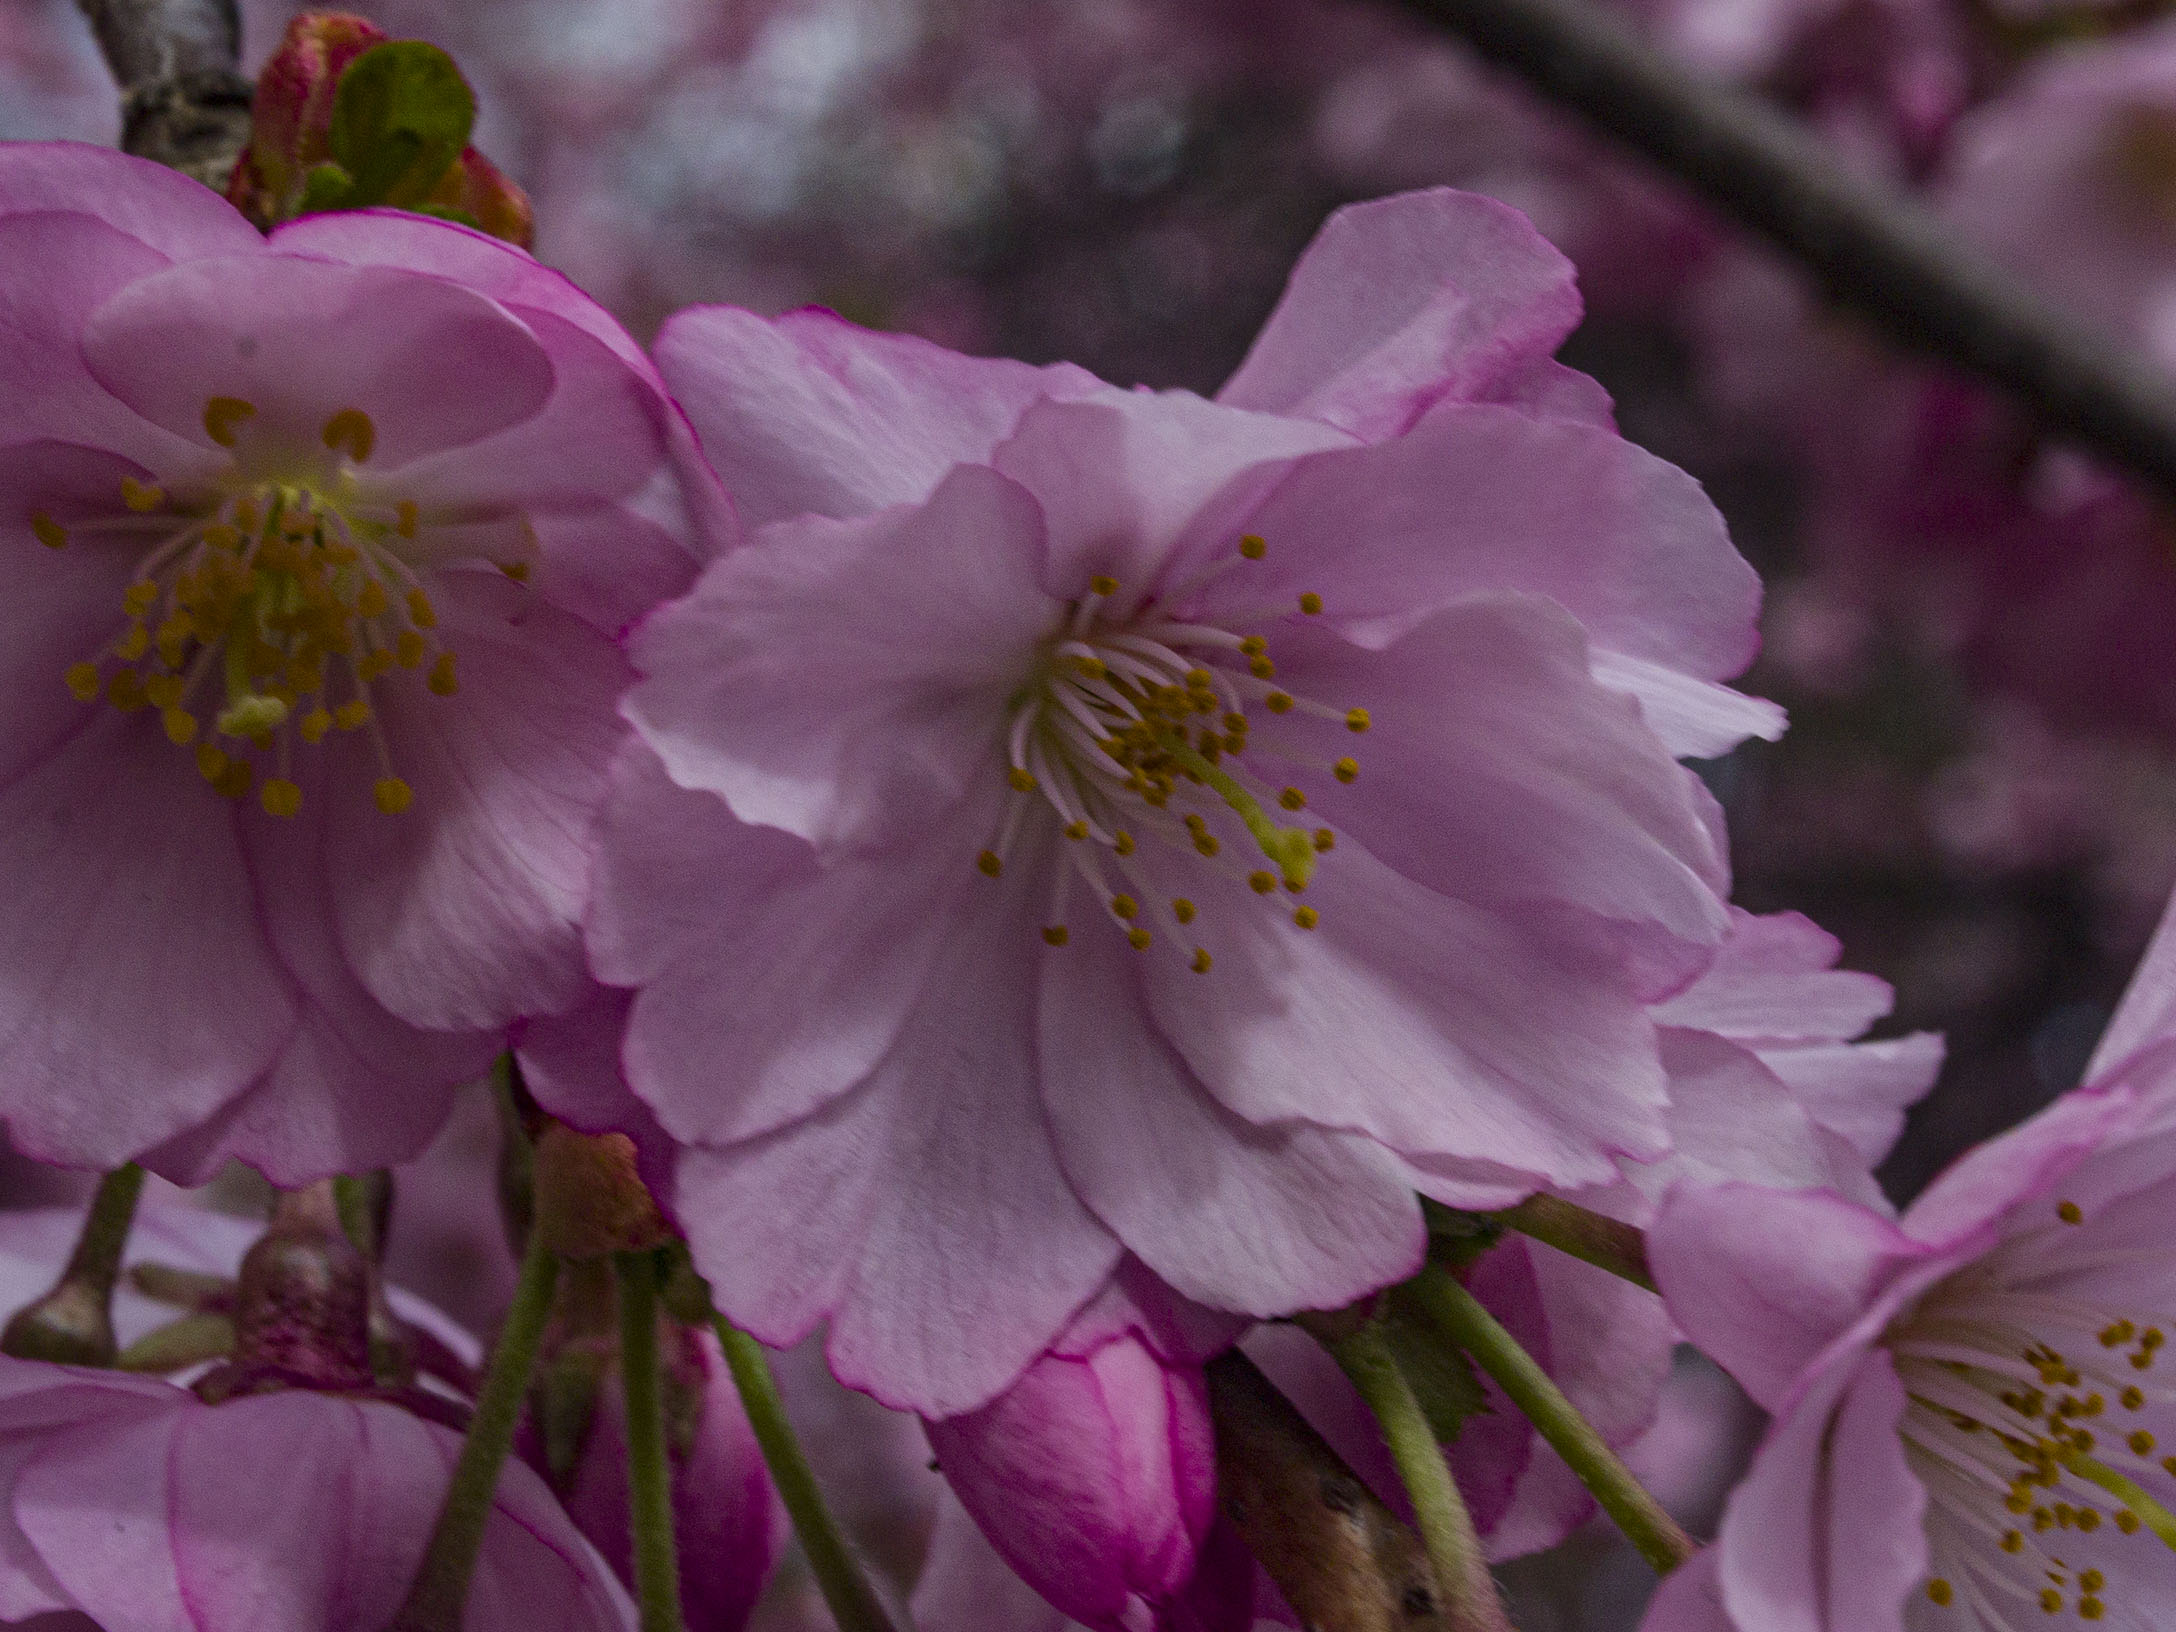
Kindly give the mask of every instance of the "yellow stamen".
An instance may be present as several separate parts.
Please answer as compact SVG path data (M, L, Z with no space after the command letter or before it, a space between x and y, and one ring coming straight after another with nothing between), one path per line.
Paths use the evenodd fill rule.
M1356 780L1359 769L1356 760L1346 757L1335 762L1332 767L1333 774L1340 783L1350 784Z
M69 690L79 701L92 702L97 699L102 688L100 673L95 664L86 661L73 664L65 672L64 679Z
M1239 554L1247 560L1260 560L1266 555L1266 541L1258 535L1250 534L1241 537L1238 546Z
M350 408L341 410L330 417L322 429L323 444L330 450L346 452L356 464L368 462L375 445L375 427L369 416L360 410Z
M434 608L422 588L414 588L407 593L406 602L411 620L419 629L435 628L437 621Z
M1147 950L1152 941L1152 937L1149 931L1138 926L1127 932L1128 943L1137 951Z
M1294 910L1293 923L1302 930L1312 930L1319 924L1320 918L1319 912L1311 906L1302 905Z
M1932 1602L1938 1605L1947 1606L1953 1601L1954 1590L1950 1582L1941 1578L1934 1578L1927 1583L1927 1595Z
M57 523L49 513L41 510L32 512L29 519L33 533L37 540L49 549L58 550L64 548L68 541L66 530Z
M2064 1200L2057 1204L2057 1216L2064 1224L2077 1225L2083 1222L2083 1211L2074 1201Z
M168 706L163 709L162 717L165 730L171 742L178 746L186 745L196 738L199 723L193 715L178 707Z
M386 777L378 780L374 786L374 797L378 810L387 815L398 815L410 808L414 796L410 785L398 777Z
M416 630L402 630L395 642L394 655L399 666L411 669L420 667L427 652L425 640Z
M125 506L131 511L137 513L148 513L157 509L165 503L167 496L164 490L156 484L143 484L128 476L121 478L121 493Z
M1092 577L1090 581L1091 591L1097 595L1107 597L1115 594L1119 588L1118 581L1112 576L1099 574Z
M291 817L298 813L302 802L302 792L297 784L285 778L272 778L265 782L260 791L260 803L267 814L277 817Z
M1182 924L1189 924L1193 922L1197 914L1195 903L1189 899L1181 897L1173 899L1172 908L1175 919Z
M1067 944L1070 935L1067 926L1060 924L1045 927L1042 931L1042 936L1046 943L1053 947L1061 947Z
M1132 920L1138 914L1138 903L1131 895L1120 894L1112 897L1111 909L1116 916L1123 920Z
M1372 724L1369 712L1365 707L1356 707L1347 711L1345 722L1349 731L1356 733L1365 733Z
M257 410L253 404L243 399L227 396L214 396L207 401L203 414L203 423L206 434L217 445L231 449L235 446L240 425L256 416Z
M1212 964L1211 956L1206 949L1197 947L1194 951L1190 966L1193 972L1204 974L1210 971Z
M399 500L396 506L396 532L400 537L410 539L416 536L419 518L418 508L414 500Z
M977 867L985 875L992 878L1000 876L1002 869L1002 859L993 851L985 849L977 856Z
M1320 594L1313 592L1303 592L1299 598L1299 608L1302 613L1308 615L1316 615L1322 612L1324 603Z
M1038 785L1034 776L1023 768L1015 767L1009 773L1008 780L1012 789L1017 792L1028 793L1035 791Z
M341 704L333 712L333 719L336 726L343 731L351 731L359 729L371 720L372 712L370 705L365 701L358 699Z

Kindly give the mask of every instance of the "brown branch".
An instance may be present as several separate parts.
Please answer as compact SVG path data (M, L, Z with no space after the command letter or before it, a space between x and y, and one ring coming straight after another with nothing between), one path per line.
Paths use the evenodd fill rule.
M241 26L235 0L79 0L121 91L123 150L163 163L222 192L250 135L251 85L240 73Z
M1207 1365L1223 1511L1312 1632L1443 1632L1448 1626L1419 1537L1391 1513L1251 1361L1234 1350Z
M1409 5L1536 89L1670 172L1740 223L1766 236L1808 268L1835 301L1877 324L1896 340L2014 391L2045 426L2176 495L2176 385L2137 353L2075 321L1976 252L1918 202L1845 166L1815 134L1756 97L1694 75L1645 44L1591 0L1405 0Z

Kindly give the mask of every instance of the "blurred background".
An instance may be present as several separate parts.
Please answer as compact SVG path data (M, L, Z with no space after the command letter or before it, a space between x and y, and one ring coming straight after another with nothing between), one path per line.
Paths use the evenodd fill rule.
M1291 0L382 0L353 9L454 52L482 100L476 143L533 194L541 258L567 271L645 337L678 306L722 300L772 312L812 302L969 351L1076 361L1117 382L1213 390L1239 360L1299 249L1338 203L1431 183L1486 191L1523 209L1579 266L1590 315L1564 355L1613 392L1625 434L1702 477L1769 585L1765 654L1745 685L1790 707L1790 734L1705 768L1730 817L1741 902L1807 912L1898 990L1893 1029L1947 1032L1950 1063L1882 1175L1901 1200L1963 1146L2010 1124L2074 1081L2176 877L2176 529L2139 491L2037 434L2013 406L1886 347L1661 175L1607 146L1392 5ZM1690 68L1759 90L1820 128L1836 157L1912 188L1965 238L2132 346L2176 365L2176 25L2167 0L1595 0L1614 4ZM403 1183L394 1273L475 1326L489 1326L511 1276L480 1174L495 1136L479 1100ZM114 88L71 0L0 0L0 138L116 138ZM1697 1527L1756 1424L1717 1375L1688 1365L1647 1454ZM1630 1626L1644 1572L1600 1538L1510 1570L1529 1632ZM921 1547L911 1445L844 1502L890 1569L908 1577ZM870 1448L884 1425L808 1383L797 1404L813 1433ZM291 8L246 0L248 65L270 51ZM759 1625L821 1624L789 1569ZM55 1196L74 1181L14 1166L7 1200Z

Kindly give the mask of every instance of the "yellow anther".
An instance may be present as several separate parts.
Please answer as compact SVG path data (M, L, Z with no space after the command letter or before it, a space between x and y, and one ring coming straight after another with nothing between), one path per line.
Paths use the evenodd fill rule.
M175 706L180 700L184 683L180 675L153 673L144 683L145 694L150 704L163 710Z
M1278 883L1277 875L1264 870L1255 870L1248 875L1248 884L1258 894L1268 894L1274 891Z
M2128 1435L2126 1442L2130 1450L2135 1454L2142 1456L2148 1455L2153 1451L2156 1442L2153 1434L2145 1430L2137 1430Z
M2001 1550L2007 1553L2016 1554L2022 1551L2024 1542L2022 1532L2014 1528L2005 1531L2000 1542Z
M1067 926L1060 924L1045 927L1042 931L1042 937L1047 944L1053 947L1061 947L1067 944L1070 935Z
M1221 846L1220 841L1215 835L1204 832L1197 832L1194 837L1194 846L1199 854L1205 857L1214 857L1219 853Z
M1089 835L1089 826L1086 821L1077 819L1066 825L1063 831L1065 837L1076 842L1085 841Z
M238 801L247 795L254 779L253 767L248 760L230 758L212 784L216 792L229 799Z
M2142 1527L2139 1518L2128 1509L2117 1511L2114 1521L2119 1531L2126 1535L2135 1534Z
M1248 534L1241 537L1238 546L1239 552L1242 557L1249 560L1261 560L1266 553L1266 542L1260 535Z
M1288 786L1279 794L1279 804L1287 811L1296 812L1305 808L1307 802L1304 792L1296 787Z
M206 781L216 783L228 766L228 755L212 742L206 741L199 744L196 750L196 763L200 773Z
M260 803L267 814L277 817L291 817L298 813L302 802L302 792L297 784L285 778L274 778L266 781L260 791Z
M1035 791L1037 784L1036 778L1031 773L1020 767L1015 767L1010 770L1008 777L1009 784L1015 792L1028 793Z
M1294 705L1294 699L1288 694L1281 691L1271 691L1264 699L1265 706L1271 713L1281 715L1290 711Z
M2141 1334L2140 1341L2141 1347L2150 1352L2160 1347L2165 1341L2165 1335L2159 1328L2148 1328Z
M358 616L367 619L374 619L383 615L389 608L390 603L382 583L374 577L364 581L357 594L355 609Z
M1335 844L1335 833L1327 827L1315 830L1312 839L1313 847L1319 853L1326 853L1332 850Z
M1212 964L1212 957L1206 949L1197 947L1194 951L1189 967L1195 972L1204 974L1210 971Z
M1345 722L1348 729L1355 733L1364 733L1370 728L1372 721L1368 710L1363 707L1356 707L1347 711Z
M1300 611L1307 615L1317 615L1322 612L1324 603L1320 594L1311 591L1300 594L1298 602Z
M84 661L73 664L65 671L64 680L69 690L79 701L92 702L97 699L102 688L100 672L96 664Z
M356 699L342 704L333 710L333 720L337 727L344 731L355 731L368 723L372 716L372 709L367 701Z
M67 532L46 512L41 510L30 513L29 521L34 535L39 542L50 549L57 550L64 548L68 541Z
M1137 926L1127 932L1127 941L1136 951L1145 951L1153 941L1149 930Z
M1297 927L1303 930L1312 930L1319 924L1320 918L1319 912L1311 906L1303 905L1294 910L1293 921Z
M509 579L517 583L527 583L532 575L531 563L524 561L498 563L499 570Z
M1267 640L1260 636L1244 637L1239 646L1242 654L1251 658L1265 656L1267 649Z
M2143 1390L2134 1385L2124 1387L2119 1396L2119 1401L2125 1409L2135 1410L2141 1408L2146 1400Z
M1356 760L1350 757L1344 757L1335 762L1332 767L1333 774L1340 783L1351 784L1356 780L1359 770Z
M1136 899L1127 894L1118 894L1113 897L1110 904L1112 912L1121 920L1130 920L1136 917L1139 909Z
M167 495L159 485L138 483L133 477L123 476L120 487L124 505L131 511L137 513L147 513L157 509L165 503Z
M368 462L375 445L375 427L369 416L361 410L349 408L338 411L327 420L322 431L323 444L331 451L345 451L355 463Z
M2090 1594L2099 1592L2106 1584L2104 1574L2097 1569L2088 1569L2080 1573L2078 1585L2081 1592Z
M1117 579L1109 575L1099 574L1092 577L1090 581L1090 589L1095 595L1107 597L1116 593L1119 587Z
M118 670L108 679L106 691L108 700L121 712L132 712L147 705L148 700L144 693L140 678L133 670Z
M394 661L391 653L381 649L368 652L356 665L357 674L364 683L371 683L380 678L394 666Z
M435 610L422 588L413 588L407 594L406 603L410 618L418 628L427 629L435 627L437 622Z
M1223 724L1226 732L1242 736L1249 730L1249 721L1243 713L1227 712L1223 717Z
M1002 859L993 851L985 849L978 854L976 866L985 875L992 878L1000 876L1002 869Z
M1941 1578L1933 1578L1927 1584L1926 1591L1929 1599L1937 1605L1946 1606L1953 1602L1954 1590L1950 1582Z
M306 743L314 745L322 740L333 724L333 716L324 708L318 705L302 717L298 724L299 734Z
M2044 1612L2051 1615L2059 1613L2063 1606L2062 1594L2054 1588L2045 1588L2039 1593L2038 1602Z
M385 815L399 815L409 809L413 802L413 789L400 777L386 777L378 780L374 785L374 797L377 808Z
M2106 1610L2102 1600L2094 1597L2083 1597L2078 1603L2077 1612L2081 1619L2091 1621L2102 1619Z
M1181 925L1193 923L1197 914L1196 905L1191 899L1181 897L1173 899L1172 910L1175 918Z
M116 645L116 654L125 661L133 662L141 658L149 649L151 642L150 630L140 621L132 623L126 633Z
M162 718L166 734L175 745L186 745L195 739L198 729L198 721L193 715L178 707L168 706L163 709Z
M1275 677L1276 669L1272 660L1264 655L1250 659L1249 668L1254 677L1265 680Z
M2074 1201L2064 1200L2057 1204L2057 1216L2064 1224L2077 1225L2083 1222L2083 1211Z
M1088 679L1102 680L1108 678L1110 672L1108 666L1101 658L1091 657L1076 657L1072 660L1075 671Z
M215 396L208 400L203 412L202 421L206 434L215 444L229 448L235 447L239 425L255 417L257 410L253 404L243 399L229 396Z
M2130 1320L2120 1320L2104 1328L2098 1335L2098 1340L2103 1347L2113 1348L2118 1347L2132 1339L2136 1334L2136 1329Z
M2086 1508L2076 1510L2075 1517L2077 1528L2086 1533L2091 1533L2097 1530L2101 1521L2101 1516L2097 1510Z
M399 666L412 669L420 666L427 652L426 641L416 630L402 630L395 642L394 655Z
M157 583L147 580L139 580L129 585L124 591L122 602L124 613L134 619L143 619L159 601L160 591Z
M396 504L396 532L400 537L410 539L415 538L418 527L418 508L413 500L402 499Z

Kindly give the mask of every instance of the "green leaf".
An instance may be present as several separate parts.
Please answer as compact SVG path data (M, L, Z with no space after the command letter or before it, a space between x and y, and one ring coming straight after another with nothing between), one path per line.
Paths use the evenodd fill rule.
M353 180L344 208L383 204L409 208L426 200L467 145L475 115L475 96L450 57L440 49L420 40L385 41L360 54L345 70L337 87L328 136L331 153Z
M1453 1443L1468 1418L1489 1409L1484 1388L1463 1351L1446 1341L1436 1324L1399 1288L1385 1297L1381 1314L1384 1335L1415 1392L1439 1444Z
M337 163L325 162L314 167L308 172L296 214L303 215L328 212L351 207L354 190L352 179Z

